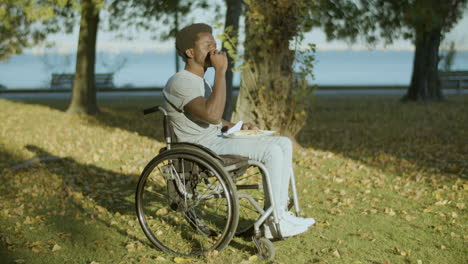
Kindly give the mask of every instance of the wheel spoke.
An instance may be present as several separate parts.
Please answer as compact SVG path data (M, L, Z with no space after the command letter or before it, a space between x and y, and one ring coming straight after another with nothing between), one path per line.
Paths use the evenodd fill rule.
M137 207L143 208L138 213L142 212L147 224L142 226L145 233L155 245L164 250L184 255L199 255L209 250L225 246L231 238L233 232L229 232L228 227L236 227L228 223L234 221L233 217L237 217L237 198L227 188L235 188L231 182L226 182L227 175L222 175L215 169L214 164L199 157L183 154L173 154L159 160L155 159L152 169L143 173L141 177L146 177L141 189L144 193L136 198L142 200L137 202ZM210 171L210 178L202 176L205 171ZM196 165L200 170L195 170Z

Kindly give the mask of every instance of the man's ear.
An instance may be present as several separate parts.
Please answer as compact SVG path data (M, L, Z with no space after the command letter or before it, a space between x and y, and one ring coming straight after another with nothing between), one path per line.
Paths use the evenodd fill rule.
M194 52L193 48L189 48L191 49L187 49L185 52L186 57L189 58L193 58L194 56Z

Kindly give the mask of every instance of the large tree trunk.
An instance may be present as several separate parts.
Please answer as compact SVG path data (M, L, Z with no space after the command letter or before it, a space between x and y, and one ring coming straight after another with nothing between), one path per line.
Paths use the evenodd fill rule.
M304 1L290 0L279 1L259 0L245 0L246 8L246 20L245 61L246 65L242 73L241 88L233 117L235 121L241 120L257 124L260 128L278 131L283 135L294 137L305 123L307 113L308 97L304 96L308 88L304 81L296 82L292 68L295 52L289 49L291 40L299 34L301 21L304 17Z
M227 33L231 39L238 39L239 19L242 12L242 0L226 0L227 7L226 14L225 29L225 33ZM233 58L228 55L228 68L226 74L226 104L223 115L223 119L230 121L232 116L233 94L233 71L234 65ZM223 42L222 50L227 51L225 46ZM226 30L229 26L231 31L227 32ZM232 47L235 49L238 47Z
M99 112L96 100L95 73L95 61L96 43L99 20L99 9L94 4L92 0L83 0L81 7L81 16L79 37L77 55L76 70L74 79L71 103L67 111L68 113L89 114L94 114Z
M426 32L422 31L420 32L416 31L416 38L415 45L416 49L413 64L413 71L410 85L406 94L402 99L404 101L438 101L443 100L443 96L438 74L438 54L441 37L441 29L433 29L432 31Z

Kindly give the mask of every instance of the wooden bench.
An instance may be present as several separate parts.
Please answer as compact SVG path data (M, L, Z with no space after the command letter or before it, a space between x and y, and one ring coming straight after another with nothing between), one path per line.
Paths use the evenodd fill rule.
M74 76L74 74L52 74L52 77L51 84L50 88L54 90L62 89L71 90L73 86ZM95 74L95 83L96 89L100 90L101 89L111 89L115 88L114 84L113 83L113 73L101 73L99 74Z
M443 71L439 71L439 80L440 78L442 88L456 88L459 92L463 89L468 87L468 71L449 71L445 72Z

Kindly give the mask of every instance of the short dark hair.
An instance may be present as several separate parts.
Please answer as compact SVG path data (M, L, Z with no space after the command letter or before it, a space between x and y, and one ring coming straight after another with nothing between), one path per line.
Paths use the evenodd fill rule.
M206 24L202 23L196 23L198 24L193 24L183 28L177 32L176 37L176 48L178 55L182 57L186 62L187 57L185 53L186 50L195 47L195 43L199 38L198 34L206 32L207 33L212 33L212 27Z

